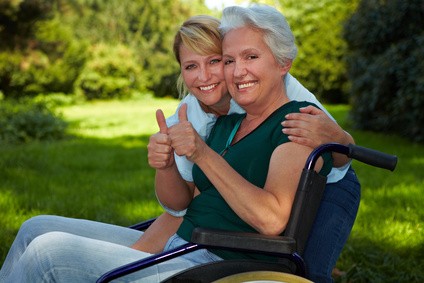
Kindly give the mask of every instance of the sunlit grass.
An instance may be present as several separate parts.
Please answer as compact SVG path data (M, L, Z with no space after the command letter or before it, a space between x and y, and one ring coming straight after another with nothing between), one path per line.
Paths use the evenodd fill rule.
M174 99L157 99L147 96L146 98L140 99L116 101L98 101L66 107L62 111L66 118L72 125L71 133L81 136L99 138L111 138L125 136L131 136L143 134L149 135L158 130L155 118L155 113L156 109L162 109L166 116L173 114L178 102Z
M158 215L162 210L157 203L153 190L154 172L148 165L146 148L149 136L158 130L155 118L155 109L162 108L167 116L173 113L179 101L172 99L158 99L147 97L130 100L82 103L61 108L64 118L70 123L69 138L61 141L47 143L43 142L20 145L1 145L0 150L0 223L2 227L0 251L0 262L4 258L22 222L32 216L40 214L53 214L90 219L123 225L129 225ZM327 107L341 125L353 135L357 144L398 155L400 161L394 172L376 168L355 161L353 165L362 185L361 204L353 230L337 264L339 269L348 273L339 278L337 282L424 282L424 258L424 210L422 206L424 202L424 145L411 143L401 137L378 134L350 129L347 114L349 108L346 104Z

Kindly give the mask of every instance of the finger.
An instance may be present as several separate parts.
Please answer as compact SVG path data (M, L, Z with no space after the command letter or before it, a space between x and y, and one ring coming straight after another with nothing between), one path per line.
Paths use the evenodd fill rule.
M305 107L299 108L300 113L290 113L285 116L286 119L289 120L299 120L308 121L310 118L320 114L323 113L321 110L313 106L309 106Z
M298 144L299 144L310 147L310 148L314 148L318 146L319 144L314 141L310 139L303 138L301 137L289 135L288 138L289 140Z
M160 133L162 133L166 134L168 129L166 122L165 116L164 115L161 109L158 109L156 112L156 118L159 128Z
M306 107L303 107L299 109L301 113L305 113L315 115L319 114L323 111L318 108L311 105L310 105Z
M299 128L290 128L284 127L282 130L283 133L289 136L303 137L306 138L312 138L313 133L312 133L305 129Z
M185 104L182 104L178 112L179 121L181 122L186 121L188 121L187 112L187 104L183 103Z
M309 121L306 119L300 119L303 117L301 116L294 117L292 114L291 119L287 119L282 122L281 125L285 128L298 128L303 129L308 127ZM305 115L303 114L298 114L301 115Z

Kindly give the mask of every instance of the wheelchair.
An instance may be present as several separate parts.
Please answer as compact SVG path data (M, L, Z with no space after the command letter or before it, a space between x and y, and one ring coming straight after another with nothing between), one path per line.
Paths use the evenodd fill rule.
M397 156L392 155L371 149L351 144L347 146L335 143L328 143L320 146L313 150L306 161L298 186L289 221L285 230L281 236L269 236L253 233L234 232L197 228L193 231L191 242L177 248L151 256L117 268L104 274L98 279L97 283L108 282L131 273L199 249L221 249L269 255L279 258L278 262L272 262L253 260L226 260L200 265L178 273L162 282L168 283L175 282L215 282L219 283L232 282L312 282L307 279L307 269L302 255L317 213L326 184L326 177L320 175L314 171L315 164L320 156L326 152L335 152L343 154L351 158L370 165L393 171L397 164ZM145 230L155 219L144 222L129 227L138 230Z

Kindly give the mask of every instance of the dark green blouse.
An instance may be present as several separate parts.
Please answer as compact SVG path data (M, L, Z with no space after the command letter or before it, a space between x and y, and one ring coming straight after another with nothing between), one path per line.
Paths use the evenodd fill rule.
M299 112L299 108L312 104L308 102L291 101L278 109L253 131L236 143L231 145L232 138L245 114L235 114L219 117L207 141L208 145L215 151L222 154L227 163L252 184L263 188L267 177L270 159L275 148L284 143L289 141L287 136L282 131L282 122L287 113ZM177 234L185 240L190 241L192 232L195 227L211 228L231 231L258 232L242 220L229 206L198 166L194 165L193 170L194 181L201 193L191 203ZM212 251L224 259L247 258L262 258L265 256L250 254L217 250ZM325 175L330 172L332 165L331 155L327 154L324 158L326 163L319 173ZM255 202L252 198L252 210L255 209Z

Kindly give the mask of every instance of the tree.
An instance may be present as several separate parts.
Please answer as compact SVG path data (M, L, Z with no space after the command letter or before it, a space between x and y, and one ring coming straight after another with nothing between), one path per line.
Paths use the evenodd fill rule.
M72 18L69 23L76 28L78 38L88 38L92 44L104 43L109 45L124 44L133 50L135 55L134 60L139 64L143 71L144 86L151 90L158 96L178 96L176 89L176 81L179 71L179 67L172 52L173 37L179 25L188 17L205 9L203 2L199 0L195 2L167 0L113 0L107 1L85 0L79 0L81 6L79 10L80 16Z
M76 41L69 26L63 26L57 16L56 1L48 0L30 0L12 1L6 0L1 2L0 17L0 90L7 97L18 98L29 95L35 95L39 93L58 92L69 93L73 91L73 84L85 59L84 54L85 46L83 42Z
M48 19L53 17L52 0L19 0L15 1L11 0L2 0L0 3L0 48L3 49L7 48L25 50L31 42L33 38L36 29L33 24L35 22Z
M388 0L384 1L374 0L363 0L354 15L347 22L344 34L349 46L348 63L348 72L351 83L352 110L351 115L355 126L361 129L400 134L415 141L424 141L424 31L424 6L422 0Z
M40 93L57 92L72 93L81 81L76 81L82 70L87 71L84 63L98 60L94 52L88 52L98 45L108 46L113 49L117 48L122 50L128 48L128 54L133 54L133 63L139 65L140 73L136 79L143 82L130 85L140 87L139 91L153 90L156 95L163 96L169 95L178 96L175 85L179 67L172 52L173 37L179 25L192 14L208 13L203 1L172 0L8 0L1 0L0 5L0 84L0 89L6 97L18 97ZM105 82L95 82L96 77L93 72L85 79L90 78L90 85L101 85ZM113 81L123 83L121 75L117 80L108 80L108 84ZM116 85L117 89L127 89ZM106 76L112 79L113 73ZM112 65L116 65L116 59ZM110 93L104 96L110 97Z
M348 102L347 92L348 88L348 83L346 67L344 57L347 47L346 43L342 35L343 22L352 14L356 7L358 0L311 0L306 1L296 0L279 0L280 5L280 9L286 17L295 36L299 51L292 68L292 72L307 88L321 99L327 102L338 103L344 103Z

